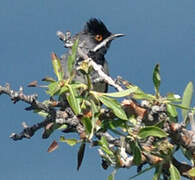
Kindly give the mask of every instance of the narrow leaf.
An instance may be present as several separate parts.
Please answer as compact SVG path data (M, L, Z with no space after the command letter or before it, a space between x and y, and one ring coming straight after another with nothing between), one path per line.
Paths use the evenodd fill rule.
M153 73L153 81L155 88L156 95L159 96L159 89L161 80L160 75L160 65L158 64L156 65L155 66Z
M110 174L107 179L108 180L114 180L113 174Z
M53 96L57 94L58 91L59 93L60 87L58 82L53 82L48 85L48 90L45 92L51 96Z
M76 97L78 96L75 89L73 89L71 85L66 86L68 87L69 91L69 93L71 94L67 95L67 99L71 107L76 115L80 114L81 110L80 106L79 101Z
M130 144L133 155L133 161L136 165L140 165L141 161L141 150L138 144L136 143L138 142L131 142Z
M135 175L134 175L128 178L130 179L128 180L133 179L138 176L152 169L153 167L154 166L149 166L151 167L146 168Z
M162 165L159 165L161 166L157 166L155 169L155 172L152 180L159 180L160 176L162 172Z
M193 86L192 82L189 82L186 87L183 93L182 100L182 101L181 105L187 108L190 108L191 100L192 100L193 90ZM187 116L188 110L182 109L182 115L184 120L185 120Z
M172 105L173 105L178 108L182 108L181 109L189 111L190 110L195 110L193 108L182 106L184 105L178 104L168 103Z
M109 155L113 156L114 154L113 153L109 148L108 143L105 137L103 136L102 136L100 141L99 142L102 150Z
M175 106L174 106L171 104L167 104L167 110L169 114L173 117L177 117L178 114L177 113Z
M142 100L148 100L149 101L154 100L157 98L153 95L144 93L145 92L138 87L139 86L133 86L131 85L126 87L130 89L135 88L134 91L136 92L132 93L132 97L135 99Z
M41 80L47 82L53 83L51 82L55 82L55 81L52 77L46 77Z
M181 102L181 97L179 95L171 93L168 93L166 97L167 97L167 100L173 103L176 102L174 103Z
M55 55L57 54L53 53L51 55L53 68L56 75L58 79L58 81L62 80L64 75L61 64L60 59Z
M80 83L71 83L71 87L74 89L79 89L80 88L85 89L88 87L84 84ZM59 94L60 95L68 91L67 82L66 83L65 81L64 86L61 87Z
M86 144L83 142L80 147L78 152L77 161L77 169L78 171L82 163L84 155L85 149Z
M98 99L106 106L113 110L114 114L119 118L124 120L128 120L128 119L124 111L119 103L114 99L104 96L98 96Z
M132 88L118 92L110 93L103 93L103 95L113 97L119 97L117 98L128 96L133 93L137 91L138 88L135 86L136 87L133 86Z
M170 171L170 180L181 180L181 177L179 172L176 167L172 164L170 164L169 173Z
M64 124L60 125L61 126L57 129L59 130L63 130L67 128L69 126L67 124Z
M68 72L71 74L73 68L75 63L76 56L78 44L79 40L77 39L74 44L72 48L72 53L68 58Z
M89 136L90 132L91 134L92 128L92 123L91 119L87 117L83 117L81 120L84 125L86 130Z
M54 140L50 146L49 147L47 151L48 153L49 151L49 153L54 151L55 150L59 147L58 143Z
M44 111L39 109L35 109L34 112L35 113L36 113L43 117L47 117L48 115L49 114Z
M192 154L190 151L185 148L181 146L180 147L180 148L185 157L190 161L194 160L193 159Z
M73 146L77 144L78 142L78 140L76 139L66 139L65 137L61 136L60 138L60 142L64 142L71 146Z
M153 136L157 137L162 138L167 136L167 133L161 129L157 127L153 126L149 126L145 127L141 129L140 130L138 134L138 136L142 137L140 138L145 138L149 136Z
M107 180L115 180L115 176L117 172L118 169L114 169L112 173L108 176Z
M142 93L134 93L132 97L135 99L140 100L146 100L151 101L156 99L155 96L154 96L150 94L145 94L144 92Z

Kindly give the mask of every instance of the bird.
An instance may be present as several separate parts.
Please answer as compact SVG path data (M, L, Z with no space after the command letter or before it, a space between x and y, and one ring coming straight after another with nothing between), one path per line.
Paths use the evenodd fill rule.
M64 78L66 79L70 76L68 70L68 56L71 55L72 50L71 48L74 43L78 38L79 40L78 47L80 48L82 52L92 58L97 64L101 66L102 69L105 74L109 75L108 63L106 59L105 60L105 55L110 46L112 40L116 38L116 37L120 37L124 35L122 34L113 34L109 31L104 23L99 19L95 18L91 18L86 22L82 31L78 33L71 37L68 32L68 38L64 39L59 36L59 37L63 42L64 40L65 47L70 47L68 52L62 55L61 58L61 63L64 74ZM92 89L95 91L102 92L106 93L108 90L108 84L102 80L99 76L99 74L94 70L92 70L89 75L92 83ZM81 71L77 70L75 76L73 80L76 81L87 84L87 80L86 78ZM80 65L78 64L84 60L84 59L77 52L74 68L75 70ZM94 52L93 51L94 48L105 40L106 39L108 39L105 44L101 48ZM67 44L71 44L70 46Z

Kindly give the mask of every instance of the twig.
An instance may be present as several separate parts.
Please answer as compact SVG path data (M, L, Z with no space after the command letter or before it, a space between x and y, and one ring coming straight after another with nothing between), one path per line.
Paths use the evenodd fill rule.
M50 113L52 109L48 106L44 104L39 102L38 100L37 102L38 95L36 94L29 95L25 95L23 92L23 88L21 87L20 86L19 91L15 91L11 90L10 86L11 85L7 84L4 86L6 87L0 86L0 95L5 94L7 94L10 98L14 104L19 101L22 101L26 103L31 105L30 107L26 108L26 110L30 110L37 109L42 110L48 113Z
M122 91L123 89L122 87L115 83L115 81L109 76L102 71L102 67L94 62L90 57L89 59L89 63L93 68L99 75L100 77L101 78L110 85L116 88L118 91Z
M35 133L36 131L44 127L51 122L51 119L46 119L45 121L38 123L30 127L28 127L28 126L23 129L23 131L18 134L14 133L13 132L10 136L10 138L14 140L14 141L21 140L24 138L30 139Z

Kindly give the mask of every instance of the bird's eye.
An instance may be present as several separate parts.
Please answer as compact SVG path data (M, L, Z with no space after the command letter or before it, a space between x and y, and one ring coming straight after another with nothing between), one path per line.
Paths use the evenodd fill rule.
M102 41L103 38L101 34L97 34L95 37L95 40L99 42Z

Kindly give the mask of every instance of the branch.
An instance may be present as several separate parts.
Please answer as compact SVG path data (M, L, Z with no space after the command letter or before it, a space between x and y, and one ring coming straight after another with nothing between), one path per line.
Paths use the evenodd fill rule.
M59 125L66 124L70 127L76 129L77 133L81 135L85 130L83 126L80 122L78 118L77 118L69 107L68 107L63 111L59 111L61 110L56 111L56 116L47 116L47 118L43 121L39 123L33 125L29 127L25 124L23 123L24 128L23 131L18 134L14 133L11 134L10 137L11 138L16 141L17 140L23 140L21 139L26 138L30 139L35 133L37 131L42 128L45 128L45 132L43 134L42 138L44 138L44 139L49 137L47 134L46 130L51 130L54 123ZM50 125L48 128L47 126L50 124Z
M48 113L49 113L53 110L50 107L44 104L39 102L38 100L37 102L38 95L36 94L29 95L25 95L23 92L23 88L21 87L20 86L19 91L17 91L11 90L10 86L11 85L7 84L4 86L6 87L0 86L0 95L4 94L8 95L14 104L18 102L18 101L22 101L26 103L32 105L29 107L25 109L27 110L31 110L35 109L42 110Z
M14 140L14 141L21 140L24 138L30 139L35 133L38 130L44 127L52 121L49 119L47 119L42 122L36 124L30 127L27 126L25 122L25 124L23 123L24 128L23 131L18 134L14 133L13 132L10 136L10 138Z
M172 123L174 122L165 124L166 128L168 129L169 135L173 141L175 143L173 144L181 145L188 150L189 150L192 155L195 155L195 131L187 130L183 125L178 123Z
M105 168L109 165L115 166L117 168L125 167L128 168L135 164L138 168L147 163L154 166L162 163L167 173L171 161L180 172L182 176L190 178L187 173L192 167L175 159L171 153L170 155L170 159L163 159L161 154L163 150L168 151L173 150L175 145L180 145L187 149L187 151L191 153L192 157L195 157L195 128L193 114L189 114L189 118L192 125L192 130L188 130L182 123L174 123L170 121L170 118L167 112L167 104L159 101L147 103L144 105L137 102L132 99L126 99L122 101L121 106L117 104L117 106L123 108L119 113L126 113L129 120L122 122L123 120L115 116L114 108L113 111L104 110L99 107L95 110L90 109L95 117L86 119L86 123L82 121L85 116L85 113L80 113L79 115L75 115L72 110L72 105L80 105L81 101L77 102L78 98L74 96L74 92L72 92L72 101L71 107L64 101L51 101L51 103L46 104L42 103L37 100L38 96L37 94L25 95L21 86L18 91L13 91L7 83L5 87L0 86L0 95L5 94L9 96L13 103L21 101L31 105L25 110L35 110L45 112L45 119L41 122L35 124L29 127L26 123L23 123L23 129L19 134L12 133L10 137L14 140L20 140L24 138L31 138L39 129L44 128L45 130L41 138L48 138L52 132L62 125L66 124L67 128L61 132L68 133L75 132L79 135L81 140L76 142L87 142L94 146L100 146L99 153L103 160ZM119 91L123 90L121 83L117 83L109 76L103 72L102 67L93 60L93 54L106 46L106 44L114 38L123 35L121 34L116 34L107 38L93 49L86 55L82 50L82 45L80 44L77 51L78 55L88 62L99 75L100 79L104 81L115 88ZM146 126L156 126L156 124L169 134L169 138L161 138L148 134L147 137L142 137L138 134L140 129ZM58 32L57 34L64 43L65 47L72 48L75 39L71 37L70 31L65 34ZM109 127L97 126L96 128L96 123L100 122L105 120L111 123ZM120 136L115 137L108 131L110 127L116 129L116 134ZM112 124L112 121L122 123L119 126ZM122 84L127 87L128 82L122 80ZM110 101L108 107L116 104ZM90 138L88 138L87 134L90 134ZM71 94L67 92L67 96ZM161 144L158 146L158 141ZM84 106L82 110L86 108ZM160 147L162 144L162 150Z
M93 67L93 68L99 75L101 79L102 79L107 83L115 88L119 91L122 91L123 89L122 87L115 83L115 81L109 76L102 71L102 67L96 63L91 58L87 59L89 60L89 65Z

